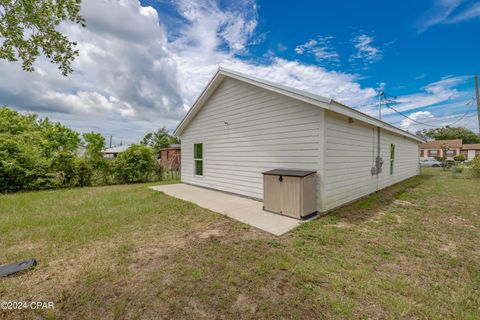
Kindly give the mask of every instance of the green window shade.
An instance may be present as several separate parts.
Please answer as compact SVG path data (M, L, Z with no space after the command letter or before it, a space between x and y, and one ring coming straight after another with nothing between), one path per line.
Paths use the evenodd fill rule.
M390 149L390 175L393 175L394 171L394 167L395 151L395 145L393 144L391 144Z
M195 173L195 175L202 176L203 176L203 144L201 143L197 144L194 144L194 163L195 169L194 167Z
M195 160L195 175L197 175L202 176L203 174L203 160Z
M197 159L203 159L203 144L194 144L194 158Z

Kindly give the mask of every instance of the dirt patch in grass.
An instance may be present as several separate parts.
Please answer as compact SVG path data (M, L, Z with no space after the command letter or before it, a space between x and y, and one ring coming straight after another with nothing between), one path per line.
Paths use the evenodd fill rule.
M381 190L347 206L335 210L327 215L327 219L331 219L331 216L337 216L341 222L347 225L356 224L375 219L381 214L381 210L392 204L400 206L415 206L417 205L409 201L400 199L403 196L412 192L430 179L431 179L431 175L425 176L417 176L401 183L396 184L386 189Z
M74 194L68 192L50 193L28 200L28 194L18 195L28 209L16 208L15 217L7 217L0 229L0 259L16 255L6 243L20 242L33 243L41 263L34 271L0 281L0 297L14 300L53 299L56 307L53 313L28 311L22 313L0 311L0 318L14 319L55 317L61 319L262 319L480 319L480 272L479 229L480 186L473 180L450 179L448 174L433 170L428 178L415 178L378 193L365 202L355 203L306 223L286 235L275 237L212 212L149 190L141 185L103 188L97 193L87 189L90 200L83 206L76 204L71 215L60 209L68 205L71 197L84 197L81 189ZM3 202L0 207L3 212L11 212L12 208ZM29 254L27 244L21 254ZM437 205L442 201L450 205Z

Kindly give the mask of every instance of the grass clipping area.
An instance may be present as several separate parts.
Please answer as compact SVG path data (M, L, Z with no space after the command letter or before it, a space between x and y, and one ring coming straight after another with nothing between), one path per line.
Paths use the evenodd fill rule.
M357 318L384 319L412 318L445 319L480 319L480 179L452 179L450 173L430 168L421 176L410 179L308 223L281 237L275 237L194 205L148 189L146 184L114 186L13 194L0 196L0 264L35 256L40 264L32 271L0 280L0 301L54 301L54 310L0 310L0 318L11 319L37 318L66 319L200 319Z

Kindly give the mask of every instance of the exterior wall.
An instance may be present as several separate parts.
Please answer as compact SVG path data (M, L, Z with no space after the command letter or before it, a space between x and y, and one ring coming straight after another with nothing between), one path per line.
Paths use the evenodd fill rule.
M317 170L317 210L323 212L344 204L415 175L419 174L419 144L411 139L381 130L381 155L384 161L382 174L371 176L371 170L376 156L377 144L376 127L356 121L350 124L347 117L231 78L226 78L183 132L181 136L182 150L182 182L242 195L263 200L263 181L262 172L277 168ZM203 176L194 175L193 147L195 143L203 143ZM394 173L390 176L390 146L395 143Z
M477 154L480 154L480 153L478 150L477 152L474 150L468 150L466 157L467 157L467 160L473 160Z
M167 148L165 149L161 149L160 152L160 163L161 167L165 170L171 170L176 171L180 169L181 151L179 148Z
M326 211L344 204L408 178L419 174L419 146L417 142L407 138L381 130L380 137L380 152L383 159L382 173L375 175L371 175L371 169L374 165L377 149L377 128L357 121L350 123L346 117L327 111L325 115L325 138L326 156L324 181L325 191L325 198L321 211ZM395 144L394 172L390 176L390 144Z
M422 157L432 158L435 157L443 157L443 150L441 149L422 149ZM453 157L460 154L461 152L462 151L458 148L452 148L448 151L453 151L453 155L446 158L449 160L453 160ZM433 151L437 151L437 153L436 155L431 152Z
M188 183L234 193L263 200L263 179L262 172L277 168L294 169L319 170L322 124L324 109L227 77L217 89L181 135L182 153L182 181ZM203 176L194 176L193 148L195 143L203 143ZM322 190L317 183L318 193Z

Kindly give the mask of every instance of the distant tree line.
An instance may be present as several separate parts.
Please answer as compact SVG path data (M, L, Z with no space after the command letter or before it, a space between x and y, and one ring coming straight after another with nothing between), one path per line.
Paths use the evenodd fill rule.
M415 133L426 140L443 140L462 139L463 143L468 144L476 143L480 143L480 136L472 131L462 127L453 127L448 126L439 128L431 129L424 129Z
M41 120L36 114L21 114L6 107L0 107L0 192L11 192L23 190L34 190L67 187L99 185L138 182L153 181L161 179L162 175L161 168L156 160L158 149L176 140L168 134L167 130L163 128L149 135L141 143L132 145L116 158L111 160L103 158L102 151L105 146L105 139L101 134L93 132L80 134L65 126L60 123L51 121L47 118ZM85 150L82 156L78 153L81 148Z

